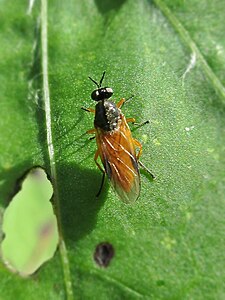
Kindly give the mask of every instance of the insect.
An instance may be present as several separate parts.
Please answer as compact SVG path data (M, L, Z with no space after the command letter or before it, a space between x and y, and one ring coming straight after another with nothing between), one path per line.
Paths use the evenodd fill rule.
M92 92L91 97L93 100L97 102L95 109L89 108L81 108L84 110L95 114L94 125L95 128L87 131L88 134L95 134L94 138L96 138L97 148L94 158L96 164L103 174L101 186L98 194L99 196L104 183L105 175L106 173L115 190L124 203L133 203L138 197L140 193L140 178L139 165L142 167L153 177L152 173L141 163L139 159L142 153L142 146L140 142L133 138L128 123L130 122L135 123L135 118L126 118L121 111L121 108L126 101L124 97L116 104L108 99L114 94L112 88L108 87L102 87L102 83L105 75L104 71L99 84L89 76L89 79L96 84L97 88ZM103 167L99 164L97 160L99 156L103 165Z

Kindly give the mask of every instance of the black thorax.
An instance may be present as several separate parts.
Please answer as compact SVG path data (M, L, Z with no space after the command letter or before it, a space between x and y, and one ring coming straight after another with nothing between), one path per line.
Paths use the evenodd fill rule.
M95 108L96 110L95 114L95 118L94 123L95 127L98 127L104 130L105 131L111 131L115 129L116 129L118 122L120 118L120 111L117 107L116 104L110 101L106 100L103 100L98 102Z

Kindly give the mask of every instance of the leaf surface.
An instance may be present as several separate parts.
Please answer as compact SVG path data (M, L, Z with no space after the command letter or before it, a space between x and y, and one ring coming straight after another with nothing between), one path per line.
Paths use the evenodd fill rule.
M40 37L40 3L35 3L31 14L27 16L24 4L3 1L2 9L1 30L1 87L2 99L0 124L1 206L5 207L16 180L32 165L44 165L50 174L54 162L57 178L58 210L64 243L60 251L31 278L25 280L8 272L1 265L0 298L11 299L17 295L17 299L108 299L223 299L225 277L224 266L224 231L225 159L224 76L225 49L224 26L225 4L221 1L158 1L97 1L49 1L47 14L48 24L48 75L54 155L54 161L49 162L49 152L47 146L45 113L42 101L35 102L43 88L43 75L41 65L43 61L43 48ZM84 131L93 128L93 115L84 112L79 108L95 106L89 95L95 88L88 75L98 81L106 70L105 85L113 88L115 101L135 95L122 109L127 117L134 117L139 122L150 119L150 125L133 130L133 136L143 143L142 162L153 171L157 178L153 183L143 171L141 196L133 206L122 203L106 183L100 199L95 199L101 180L101 175L94 163L95 141L89 141ZM99 268L93 258L96 246L102 242L110 242L114 247L115 255L107 268ZM63 257L68 260L68 266L61 262ZM71 281L72 289L68 289Z

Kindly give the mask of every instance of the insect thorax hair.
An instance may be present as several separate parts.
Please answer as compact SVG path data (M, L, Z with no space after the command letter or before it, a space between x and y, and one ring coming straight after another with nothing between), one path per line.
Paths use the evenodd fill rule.
M118 122L120 119L120 113L121 115L120 109L118 109L115 103L107 100L102 100L101 102L100 100L96 106L95 123L95 125L106 131L112 131L116 129L118 124Z

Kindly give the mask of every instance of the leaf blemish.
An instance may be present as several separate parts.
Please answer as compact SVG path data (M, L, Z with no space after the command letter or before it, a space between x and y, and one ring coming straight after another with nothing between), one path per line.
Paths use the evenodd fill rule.
M194 51L191 56L190 62L189 63L183 75L182 76L182 84L184 84L184 80L187 74L188 73L195 67L196 63L196 54Z
M99 244L96 247L94 255L94 259L97 265L98 265L101 267L107 267L112 259L114 257L115 253L113 246L109 243L107 242L103 242Z

